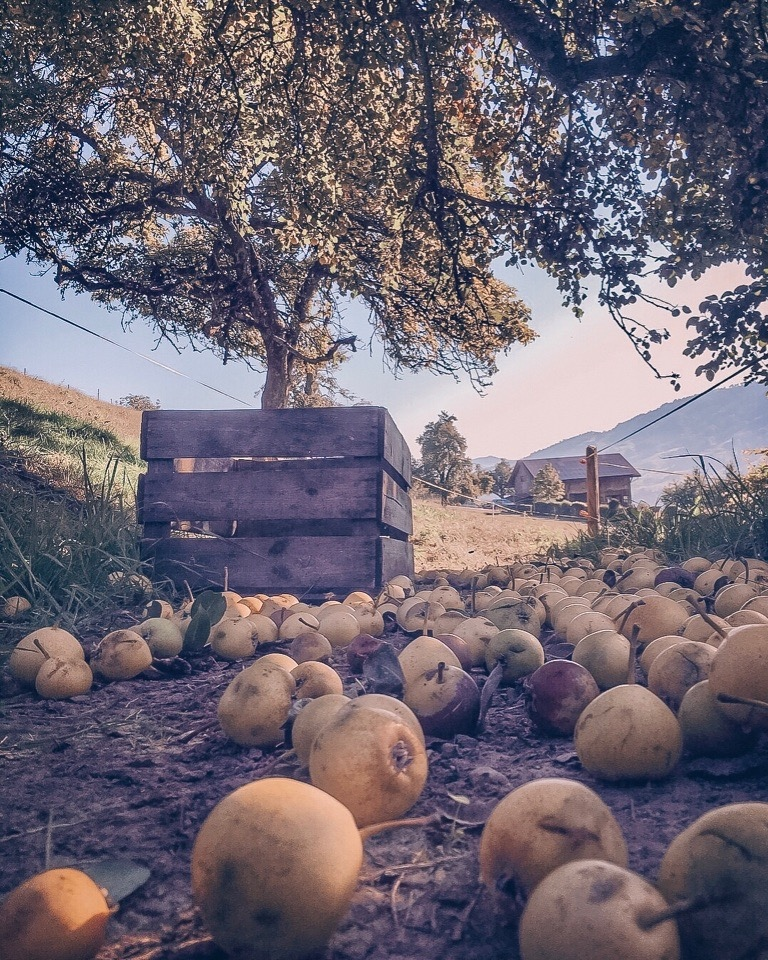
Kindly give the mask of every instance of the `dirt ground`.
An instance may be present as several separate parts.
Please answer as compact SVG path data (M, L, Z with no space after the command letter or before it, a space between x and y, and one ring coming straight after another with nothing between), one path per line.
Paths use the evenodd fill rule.
M157 678L97 685L90 694L70 701L43 701L15 686L7 672L0 675L0 897L25 878L49 865L82 865L109 859L129 860L150 870L148 882L123 900L109 923L108 942L98 960L221 960L223 955L210 941L191 900L189 855L198 829L211 808L231 790L267 774L309 779L293 754L283 747L268 751L241 747L226 739L215 721L218 698L242 665L205 657L175 662ZM730 802L766 799L767 747L763 740L749 754L734 760L685 759L663 783L599 783L580 766L570 738L543 736L530 722L521 688L501 688L494 694L483 732L447 741L428 739L429 779L412 815L445 814L440 825L400 830L367 840L365 862L352 906L321 958L325 960L436 960L514 960L518 955L515 927L500 916L478 879L478 848L482 819L506 792L536 777L568 777L596 789L614 813L626 836L631 868L653 881L670 839L706 810ZM129 625L137 618L123 610L99 630ZM357 682L348 676L345 656L337 654L335 664L351 692ZM399 649L409 638L392 628L386 637ZM87 648L104 634L96 631L80 638ZM470 799L470 805L455 802L456 795Z

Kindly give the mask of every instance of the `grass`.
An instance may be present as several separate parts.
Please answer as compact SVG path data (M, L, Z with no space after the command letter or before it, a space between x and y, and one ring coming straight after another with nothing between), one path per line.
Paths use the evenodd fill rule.
M112 571L136 572L139 568L139 531L135 515L135 488L142 464L137 452L108 431L64 414L52 413L15 400L0 399L0 497L5 506L0 517L0 596L25 596L33 605L32 623L38 617L49 624L52 620L67 626L116 602L108 577Z
M31 404L12 399L0 397L0 454L11 455L16 463L22 465L26 471L40 475L47 483L74 492L83 492L83 457L87 461L90 477L102 477L115 460L119 460L125 471L125 480L134 484L143 466L136 448L122 442L110 431L66 414L43 410Z
M550 554L553 549L560 550L568 538L574 538L583 527L580 523L516 515L462 506L442 506L438 501L415 498L413 502L414 522L414 550L416 571L436 569L469 569L478 570L487 565L511 562Z

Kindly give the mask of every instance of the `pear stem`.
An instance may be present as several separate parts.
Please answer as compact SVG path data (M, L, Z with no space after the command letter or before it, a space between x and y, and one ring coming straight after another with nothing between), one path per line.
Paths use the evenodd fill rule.
M631 612L632 612L640 606L645 605L645 600L640 598L631 602L624 611L623 611L614 618L614 623L617 623L617 628L616 626L617 632L621 633ZM618 620L622 620L619 626Z
M723 639L726 637L728 631L718 624L707 611L702 598L701 609L697 612L704 622Z
M51 659L50 653L49 655L40 642L39 638L34 638L33 642L34 646L38 649L46 660Z
M641 628L639 624L634 624L631 631L628 667L627 683L632 684L636 682L636 668L637 654L640 643L638 638Z
M717 901L715 899L701 896L685 899L647 916L638 917L638 926L644 930L649 930L660 924L677 918L686 914L706 907Z
M758 699L742 697L725 693L721 693L716 696L717 701L724 703L736 704L748 706L758 709L764 710L768 710L768 702Z
M440 821L440 814L430 814L422 817L399 819L372 824L364 827L360 829L360 834L363 841L371 837L387 831L404 827L416 827L429 826Z

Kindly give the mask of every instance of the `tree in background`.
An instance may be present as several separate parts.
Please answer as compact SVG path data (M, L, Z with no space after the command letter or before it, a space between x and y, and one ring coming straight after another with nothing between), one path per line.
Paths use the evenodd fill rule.
M455 501L460 504L472 504L482 495L493 491L493 477L491 473L480 468L477 464L472 464L470 469L465 475L458 488L460 495Z
M131 408L139 411L156 410L160 409L160 405L159 400L153 401L146 395L129 394L117 400L117 405Z
M427 424L422 433L417 439L421 450L421 458L415 466L415 471L420 478L437 487L443 504L447 504L451 495L464 492L464 487L470 483L473 467L471 460L466 456L467 442L457 429L455 417L442 410L437 420Z
M562 501L565 496L565 486L556 470L552 464L546 463L537 473L532 481L531 490L532 497L536 501Z
M508 496L512 491L510 484L513 468L511 464L506 459L502 458L496 465L492 471L493 485L492 489L498 496L503 498Z
M495 481L492 473L482 469L479 465L474 465L472 476L473 485L478 495L487 494L494 492L494 485Z
M358 34L357 13L344 18L329 6L243 0L167 0L164 4L75 0L64 7L56 0L0 4L0 240L8 251L54 269L58 284L83 291L130 319L145 318L165 339L210 348L222 358L241 357L267 372L260 402L266 407L324 402L318 372L355 350L358 338L346 325L345 304L359 298L393 368L427 368L439 373L466 372L478 385L490 382L498 352L532 338L527 309L508 285L493 277L489 266L498 249L487 228L462 226L424 180L430 151L423 139L421 24L395 17L399 63ZM478 175L472 148L475 118L453 116L447 158L454 190L470 184L484 196L491 183ZM459 230L462 240L451 248L443 234Z

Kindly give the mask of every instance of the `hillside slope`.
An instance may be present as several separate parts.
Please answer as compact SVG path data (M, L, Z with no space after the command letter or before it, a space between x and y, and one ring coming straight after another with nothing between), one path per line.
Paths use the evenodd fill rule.
M93 424L111 432L124 443L138 450L141 425L141 411L105 402L67 386L53 384L9 367L0 366L0 397L32 404L45 410L69 415Z

